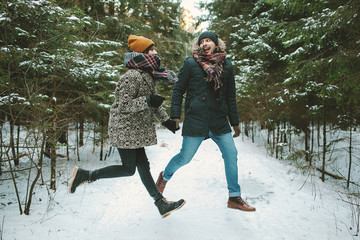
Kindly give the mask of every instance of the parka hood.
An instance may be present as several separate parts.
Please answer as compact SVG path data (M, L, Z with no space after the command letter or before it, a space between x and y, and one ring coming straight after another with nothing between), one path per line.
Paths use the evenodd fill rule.
M217 50L220 51L225 51L226 47L226 43L221 39L219 37L218 41ZM200 50L200 47L198 43L198 38L196 38L193 40L192 47L192 51Z

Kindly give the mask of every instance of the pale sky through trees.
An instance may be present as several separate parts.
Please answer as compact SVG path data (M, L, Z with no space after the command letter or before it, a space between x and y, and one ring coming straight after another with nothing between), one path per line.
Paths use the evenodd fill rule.
M194 23L194 18L198 17L203 14L207 14L204 11L198 8L198 2L199 4L200 0L192 1L194 0L184 0L183 2L182 0L181 6L188 11L185 15L185 19L186 18L188 19L184 21L186 21L188 26L184 27L189 31L191 31L189 24ZM194 31L200 31L205 30L208 26L209 25L206 21L205 23L203 23ZM204 2L208 2L211 0L207 0Z

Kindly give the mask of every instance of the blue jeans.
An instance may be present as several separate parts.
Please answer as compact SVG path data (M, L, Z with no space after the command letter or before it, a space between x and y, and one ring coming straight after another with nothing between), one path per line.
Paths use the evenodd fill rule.
M215 136L209 131L209 136L218 146L222 154L224 161L226 178L229 192L229 197L234 197L241 196L241 190L238 181L237 150L231 133L224 134L219 136ZM164 179L168 181L172 178L173 174L180 168L190 162L197 151L200 145L205 138L203 137L199 137L183 136L183 140L182 147L179 154L175 155L170 161L166 167L163 174Z

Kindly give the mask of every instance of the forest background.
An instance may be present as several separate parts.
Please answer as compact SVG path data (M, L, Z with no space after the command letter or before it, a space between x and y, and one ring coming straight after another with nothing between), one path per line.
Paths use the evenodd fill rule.
M356 0L302 0L212 1L200 3L199 7L208 13L195 20L180 5L182 1L158 0L131 0L127 1L111 0L13 0L0 2L0 181L13 181L21 215L30 213L32 192L40 180L56 191L57 161L69 161L69 151L79 149L84 143L84 131L91 131L93 135L93 144L102 146L99 160L105 160L108 152L102 147L106 145L108 112L113 100L113 91L120 75L126 70L123 65L123 54L128 51L127 39L130 34L145 36L154 40L163 65L177 73L187 55L191 56L190 43L199 34L193 30L203 22L209 22L209 29L217 32L220 37L227 42L227 56L233 62L236 78L238 107L243 135L253 139L256 133L265 131L267 138L266 147L270 155L294 162L305 171L319 171L324 182L326 175L336 179L348 189L351 195L359 198L360 165L359 161L360 83L360 2ZM20 172L29 172L27 195L23 201L17 190L16 176ZM42 172L44 157L51 158L51 180L43 182ZM171 99L172 84L159 82L158 90L167 100ZM69 131L76 131L76 143L68 143ZM67 148L67 154L63 157L56 152L60 145ZM295 139L300 139L301 146L293 144ZM20 161L29 163L24 167L19 165ZM168 109L170 101L166 101L164 107Z

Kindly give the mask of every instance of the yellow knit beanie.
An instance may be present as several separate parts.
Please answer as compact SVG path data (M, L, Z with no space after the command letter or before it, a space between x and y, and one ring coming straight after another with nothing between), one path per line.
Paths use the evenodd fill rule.
M155 43L151 40L147 38L141 36L131 35L130 35L128 39L128 47L133 51L140 53L144 52L147 48L154 44Z

